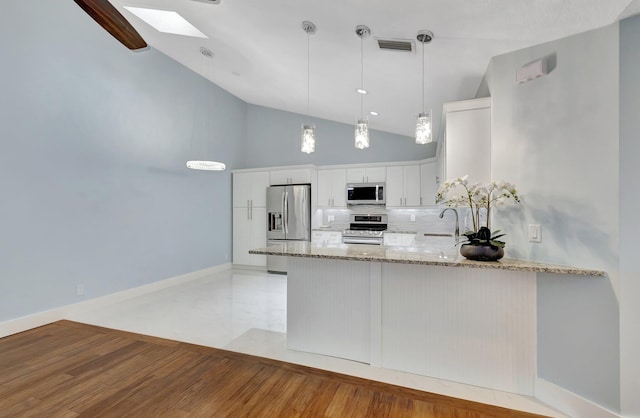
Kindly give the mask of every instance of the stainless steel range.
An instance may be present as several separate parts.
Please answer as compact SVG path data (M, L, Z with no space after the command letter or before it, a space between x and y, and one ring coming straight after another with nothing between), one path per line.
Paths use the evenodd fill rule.
M352 214L350 217L350 228L343 231L343 237L342 239L344 244L358 244L379 245L383 245L383 236L384 232L387 228L387 215L383 214L378 215L364 214Z

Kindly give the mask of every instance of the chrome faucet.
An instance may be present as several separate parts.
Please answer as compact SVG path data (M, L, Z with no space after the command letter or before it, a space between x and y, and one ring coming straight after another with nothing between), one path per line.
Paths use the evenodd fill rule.
M458 213L456 209L451 207L446 207L448 208L444 208L440 213L438 217L442 219L446 211L449 210L453 211L455 215L456 220L455 223L455 232L454 230L455 238L455 242L458 243L459 239L459 218Z

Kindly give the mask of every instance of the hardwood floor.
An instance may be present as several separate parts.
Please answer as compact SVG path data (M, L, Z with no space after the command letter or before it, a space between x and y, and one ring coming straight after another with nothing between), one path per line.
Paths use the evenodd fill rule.
M536 415L428 393L264 358L67 321L62 321L0 339L0 417L460 417L532 417Z

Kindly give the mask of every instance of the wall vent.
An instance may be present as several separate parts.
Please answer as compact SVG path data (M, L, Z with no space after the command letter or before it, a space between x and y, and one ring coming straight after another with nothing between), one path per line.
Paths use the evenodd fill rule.
M388 39L376 38L378 45L379 49L384 50L388 50L410 52L415 52L415 45L412 40L400 39Z

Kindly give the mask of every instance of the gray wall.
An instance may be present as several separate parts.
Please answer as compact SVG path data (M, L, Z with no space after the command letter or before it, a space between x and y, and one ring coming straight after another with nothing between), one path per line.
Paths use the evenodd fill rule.
M619 160L620 186L620 224L624 226L620 232L620 281L621 335L622 411L627 416L640 416L640 342L640 303L640 265L638 261L638 238L640 234L640 196L638 182L640 175L640 166L637 161L640 154L640 65L640 15L620 22L620 156Z
M616 294L619 284L618 269L619 233L618 208L618 167L619 27L614 25L493 58L479 94L490 92L492 99L492 177L516 183L522 196L522 207L501 209L494 213L496 227L507 232L507 256L545 262L606 270L610 277L597 279L541 277L539 281L538 306L538 371L540 377L613 410L620 410L619 372L619 310ZM523 64L556 53L556 66L550 74L522 85L514 84L514 74ZM539 244L528 242L528 224L541 224L543 242Z
M3 56L0 77L0 185L0 321L83 300L76 295L76 283L85 284L86 299L224 263L231 254L231 183L229 171L218 173L195 172L184 168L187 158L201 158L209 151L212 157L238 167L245 133L245 104L155 50L131 53L101 28L72 1L52 0L5 0L0 15L0 50ZM199 121L193 117L196 104L206 108ZM208 103L198 102L204 89Z
M247 147L244 168L302 164L315 164L319 165L417 160L432 157L435 153L435 144L423 145L416 145L414 138L377 131L370 130L370 148L361 151L354 147L354 126L322 119L308 118L307 116L254 105L248 105L247 114ZM309 154L300 153L300 136L302 123L316 123L316 152Z

